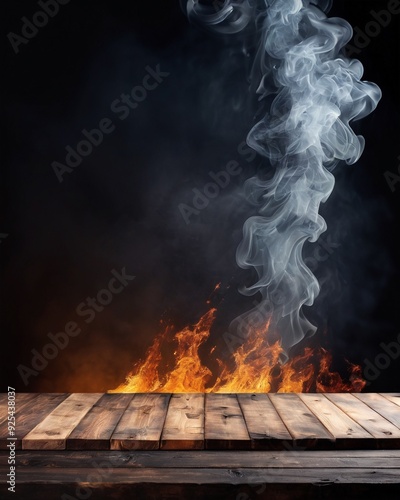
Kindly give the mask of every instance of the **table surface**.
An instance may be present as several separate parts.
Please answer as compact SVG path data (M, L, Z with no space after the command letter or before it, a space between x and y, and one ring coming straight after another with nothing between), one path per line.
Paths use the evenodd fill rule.
M36 500L89 498L93 500L139 498L150 500L230 500L235 499L280 500L349 498L353 499L378 498L398 500L400 496L400 394L363 393L359 394L157 394L106 394L100 393L32 394L24 393L16 396L16 434L10 440L7 417L7 394L0 394L0 498L9 498L10 456L15 462L16 493L12 498ZM14 443L15 451L6 446Z
M16 398L16 450L27 450L205 450L400 450L400 394L388 393L335 393L205 394L165 394L161 393L131 394L75 393L70 394L32 393L19 393ZM7 415L7 394L0 394L0 450L6 450L9 442Z

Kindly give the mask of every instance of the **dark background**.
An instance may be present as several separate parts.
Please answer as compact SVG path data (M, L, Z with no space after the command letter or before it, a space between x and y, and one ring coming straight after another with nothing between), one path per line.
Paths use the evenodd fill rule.
M179 327L195 322L208 308L206 302L217 282L223 283L211 301L219 307L219 315L210 341L225 349L221 337L232 319L249 308L250 300L237 292L239 286L252 280L251 273L237 270L235 256L243 222L252 212L240 195L243 181L263 167L259 158L248 164L236 149L254 123L255 102L248 93L246 57L238 51L239 41L219 39L188 23L176 0L142 2L71 0L16 55L6 37L10 31L20 34L22 15L30 18L40 9L35 1L8 2L3 8L4 36L1 202L1 232L9 235L1 241L2 382L23 391L105 391L120 383L160 329L160 318L170 319ZM357 165L337 167L335 191L321 211L328 223L328 237L339 246L315 271L323 287L320 296L308 314L320 328L313 341L331 349L338 369L342 367L344 357L363 366L382 352L381 342L393 342L399 333L398 242L400 184L393 194L384 177L384 171L396 172L399 164L400 14L357 55L365 66L365 79L378 83L384 95L376 111L356 126L366 139L366 150ZM136 277L57 358L25 387L16 369L19 364L30 365L31 349L41 349L47 341L47 333L61 331L67 321L85 322L74 313L78 304L107 285L113 269L125 268ZM194 188L202 189L209 180L208 171L221 171L229 160L238 160L244 171L187 226L178 209L179 203L191 203ZM60 184L50 164L54 161L64 162L66 145L74 147L82 138L81 129L97 128L101 118L111 117L117 128ZM147 64L171 73L124 122L109 110L112 101L142 82ZM387 0L335 0L329 16L338 16L363 29L373 19L370 12L387 8ZM366 389L373 391L399 391L400 359L391 362Z

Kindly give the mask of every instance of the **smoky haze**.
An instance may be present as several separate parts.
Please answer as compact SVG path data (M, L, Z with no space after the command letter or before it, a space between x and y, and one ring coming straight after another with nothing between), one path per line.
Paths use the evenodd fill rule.
M206 302L216 283L223 282L214 299L220 311L210 341L224 351L222 336L232 319L251 308L254 297L241 296L239 286L251 286L257 276L250 270L237 269L235 252L242 238L242 225L254 213L242 190L245 180L263 171L262 161L239 148L257 119L258 101L249 89L249 58L229 37L216 37L189 23L177 3L160 1L147 5L126 5L122 2L88 2L83 5L70 4L17 54L7 47L8 87L3 126L7 157L2 174L3 223L0 231L9 235L1 244L2 286L2 326L8 341L2 365L10 384L27 391L104 391L118 385L158 332L160 318L169 318L179 327L195 322L208 308ZM314 244L306 244L303 255L321 285L320 295L306 315L319 328L313 339L329 343L335 358L359 362L380 352L379 342L391 340L397 331L396 286L398 249L392 237L398 227L397 194L390 191L383 175L386 170L396 171L398 162L398 69L396 65L394 35L399 32L397 18L358 57L366 68L365 78L379 84L384 96L376 111L357 126L366 140L366 150L357 164L335 170L336 188L321 211L329 229L321 236L336 245L326 260L314 262ZM83 330L25 387L16 369L19 364L30 365L32 348L40 351L48 341L48 332L59 333L72 320ZM54 161L65 163L66 145L74 148L82 139L82 129L95 130L106 117L116 126L71 173L65 173L61 184L51 166ZM88 324L75 312L80 303L108 286L112 271L124 268L136 277ZM155 68L170 74L123 120L111 108L112 102L142 83L148 67ZM205 186L213 181L210 173L226 172L229 161L240 165L226 187L203 208L194 208L195 189L204 194ZM364 27L371 9L379 10L380 2L334 2L332 14ZM33 15L37 4L22 2L8 10L6 32L20 30L22 16ZM391 390L397 369L394 363L372 387ZM184 204L197 210L186 221L179 207Z
M244 187L247 199L255 205L255 215L246 220L243 229L243 238L237 250L237 264L244 269L255 268L258 278L256 283L243 289L243 293L249 295L261 294L261 300L255 308L234 320L234 329L264 328L270 318L268 330L278 334L287 357L288 350L306 336L312 335L317 330L305 316L301 306L312 306L320 290L319 283L303 259L303 246L306 241L316 242L322 233L326 231L326 222L319 213L320 204L327 201L334 187L334 178L330 171L343 159L347 164L356 163L364 148L364 137L354 135L350 122L363 118L373 111L381 98L381 91L375 84L362 82L363 68L358 60L346 58L343 54L343 49L353 36L351 26L341 18L327 18L323 10L326 6L325 2L311 3L307 0L274 1L270 2L226 2L216 14L214 6L208 7L211 12L207 17L207 7L188 2L188 16L220 32L235 33L249 27L250 22L261 24L255 67L258 78L253 84L261 102L272 95L273 99L265 115L249 132L246 142L271 163L265 168L273 171L273 177L266 181L256 177L247 180Z

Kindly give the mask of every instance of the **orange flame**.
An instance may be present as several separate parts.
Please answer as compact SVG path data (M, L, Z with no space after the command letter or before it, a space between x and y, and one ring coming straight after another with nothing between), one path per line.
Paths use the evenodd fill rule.
M174 362L173 368L164 373L166 365L162 363L161 347L171 339L173 328L168 327L156 337L146 355L146 359L136 364L133 371L128 375L124 383L109 392L166 392L170 393L201 392L265 393L272 392L360 392L366 384L362 377L360 366L349 364L349 381L345 383L339 373L331 371L332 355L324 349L306 347L303 352L284 364L279 363L283 350L279 342L268 343L269 331L269 323L265 324L265 329L250 331L244 342L233 353L232 363L227 363L217 358L219 372L214 378L210 369L201 362L199 349L209 337L216 314L216 309L212 308L192 327L187 326L172 337L177 346L173 354ZM209 350L209 355L214 353L216 345Z
M187 327L175 334L174 338L178 345L174 353L175 361L175 367L163 377L160 376L161 367L161 346L170 335L171 329L167 327L163 333L157 336L148 351L145 361L135 366L134 371L129 374L125 382L115 389L108 392L205 392L206 383L211 377L211 371L202 364L199 355L199 348L209 336L211 326L215 318L216 309L211 309L201 317L198 323L191 328Z

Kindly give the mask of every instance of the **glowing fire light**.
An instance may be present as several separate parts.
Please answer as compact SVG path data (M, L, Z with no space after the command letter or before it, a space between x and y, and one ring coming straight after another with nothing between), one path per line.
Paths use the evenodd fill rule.
M365 385L360 367L349 363L349 382L344 382L339 373L331 371L332 355L322 347L314 349L306 347L303 352L284 364L280 364L280 356L283 351L279 341L268 344L268 332L269 324L265 325L265 329L251 331L245 341L233 354L233 366L217 358L219 369L218 374L213 374L200 358L199 349L207 340L216 315L216 309L212 308L193 326L188 326L174 334L173 328L169 326L155 338L147 352L146 359L137 363L125 382L109 392L164 392L168 393L205 392L252 392L256 393L279 392L360 392ZM173 367L165 373L166 365L162 360L161 347L172 340L177 344L173 357ZM215 346L208 351L210 356L217 350Z

